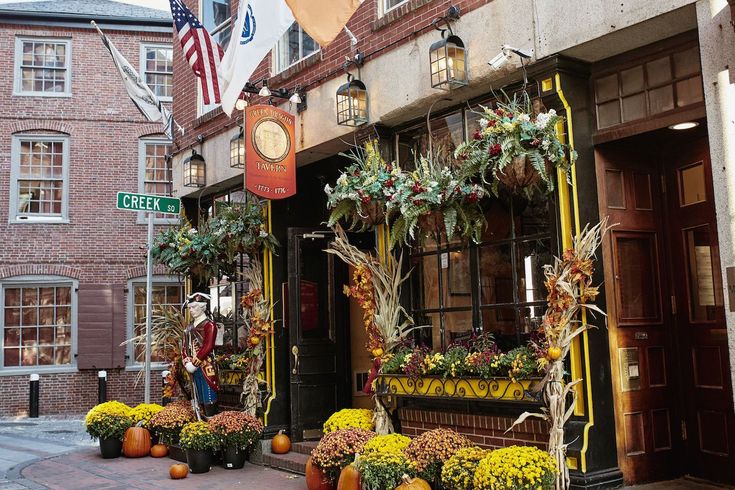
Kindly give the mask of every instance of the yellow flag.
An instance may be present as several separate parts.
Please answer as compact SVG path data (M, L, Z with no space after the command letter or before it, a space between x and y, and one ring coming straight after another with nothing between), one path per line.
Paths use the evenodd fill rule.
M334 40L360 5L362 0L285 0L299 24L319 45L326 46Z

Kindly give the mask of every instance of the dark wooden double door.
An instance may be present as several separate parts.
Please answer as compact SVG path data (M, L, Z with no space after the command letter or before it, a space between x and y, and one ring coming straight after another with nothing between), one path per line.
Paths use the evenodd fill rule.
M665 130L600 146L596 150L600 180L601 208L616 226L605 241L606 281L619 462L627 482L644 482L689 475L720 482L735 483L735 421L723 303L723 291L713 196L712 171L705 131L683 134Z

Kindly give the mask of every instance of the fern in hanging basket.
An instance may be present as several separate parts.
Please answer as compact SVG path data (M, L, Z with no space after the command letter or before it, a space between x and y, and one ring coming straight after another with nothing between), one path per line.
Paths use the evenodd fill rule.
M395 183L402 172L397 164L386 162L381 155L376 141L369 141L362 147L357 147L350 154L340 154L348 158L352 163L343 170L334 187L327 184L324 190L328 197L327 207L330 211L328 223L330 227L341 221L345 222L350 230L365 231L377 225L385 223L387 218L387 202L395 191Z
M155 263L165 265L171 273L205 279L230 272L223 260L225 254L220 239L210 233L206 225L197 230L183 217L180 225L163 230L155 237L152 256Z
M208 227L211 232L221 243L221 248L228 262L233 263L239 253L257 254L265 249L275 252L279 246L277 239L271 234L267 232L267 226L262 202L252 197L244 202L228 203L217 203L215 216L209 220Z
M457 167L447 162L441 162L439 158L419 157L415 171L410 173L402 172L395 186L395 192L388 202L388 207L395 216L391 226L391 246L400 243L406 244L411 241L426 235L432 236L436 240L443 236L449 241L456 237L464 241L470 239L479 242L482 231L487 224L479 202L485 193L482 186L472 183L468 178L461 175Z
M544 113L535 114L527 96L520 100L516 98L506 103L498 103L496 108L482 107L480 127L473 135L472 139L458 146L455 152L455 157L462 162L463 173L468 176L481 176L494 194L498 195L501 185L516 193L521 192L530 197L536 188L550 193L554 188L553 170L560 169L566 174L576 159L576 152L560 141L555 126L564 119L552 109Z

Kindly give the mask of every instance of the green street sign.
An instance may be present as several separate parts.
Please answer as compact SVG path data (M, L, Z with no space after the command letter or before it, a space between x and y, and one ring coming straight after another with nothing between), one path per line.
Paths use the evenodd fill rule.
M117 209L136 211L152 212L178 215L180 213L181 205L180 199L176 198L152 195L138 194L122 192L117 192Z

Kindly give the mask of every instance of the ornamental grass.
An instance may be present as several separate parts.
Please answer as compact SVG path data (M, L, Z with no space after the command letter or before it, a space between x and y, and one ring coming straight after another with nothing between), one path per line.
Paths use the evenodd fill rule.
M188 423L194 421L196 417L189 401L185 400L178 400L167 405L160 411L151 417L149 421L149 427L163 439L171 440L178 436L183 427Z
M164 409L164 407L158 404L152 403L150 404L142 403L129 410L129 416L132 420L134 425L140 424L142 426L146 428L150 428L149 425L150 419L156 414Z
M489 454L489 450L482 449L476 446L464 448L459 450L444 463L441 473L441 483L445 488L455 490L474 490L474 485L473 480L478 464L482 460Z
M369 440L365 445L361 454L366 455L377 452L380 453L393 453L402 454L411 442L410 438L397 433L393 433L386 435L379 435Z
M207 422L199 421L188 423L182 428L179 441L182 448L203 451L209 451L219 447L219 439L211 430Z
M340 472L343 468L353 462L356 454L362 453L365 443L376 435L374 432L358 428L349 428L332 432L325 435L311 454L313 463L325 473L327 479L331 482L336 482Z
M415 463L410 462L406 456L400 451L396 452L394 451L382 452L373 451L366 454L361 454L355 462L360 473L360 477L363 490L382 490L395 488L401 484L401 479L403 475L407 475L411 477L415 476Z
M459 450L473 445L469 439L453 430L443 428L439 428L424 433L413 439L405 451L408 458L415 463L418 475L429 482L436 482L440 476L443 464Z
M326 434L339 430L349 428L358 428L370 431L374 430L373 415L373 411L368 409L342 409L332 414L323 425L323 432Z
M258 419L244 412L236 411L225 411L211 417L208 421L209 428L219 439L223 447L234 447L240 450L244 451L248 449L261 437L263 430L263 425Z
M474 488L478 490L549 490L554 488L556 476L558 472L556 464L548 453L532 446L512 446L494 450L479 462L474 477Z

